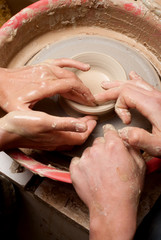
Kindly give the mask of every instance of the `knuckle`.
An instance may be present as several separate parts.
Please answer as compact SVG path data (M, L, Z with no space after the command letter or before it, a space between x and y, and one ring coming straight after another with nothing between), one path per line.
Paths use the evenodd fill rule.
M113 150L117 148L116 147L118 148L120 146L120 142L122 142L117 140L119 139L110 139L107 144L107 146L110 151L115 151Z
M133 130L132 130L128 133L129 137L129 144L133 146L137 146L139 144L140 140L140 135L137 129Z
M92 156L96 157L100 156L101 152L102 152L100 148L101 147L95 146L92 147L90 152Z

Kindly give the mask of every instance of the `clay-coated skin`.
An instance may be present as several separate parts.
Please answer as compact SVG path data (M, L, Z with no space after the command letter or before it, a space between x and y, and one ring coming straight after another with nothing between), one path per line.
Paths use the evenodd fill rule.
M92 147L87 148L82 155L81 158L74 158L71 163L70 168L71 176L73 184L79 196L89 208L90 216L90 240L98 240L102 239L107 240L129 240L133 238L136 228L136 220L138 204L144 180L145 170L145 163L137 150L129 146L125 146L115 129L110 125L104 125L104 137L97 138L94 142Z
M0 149L3 150L7 149L20 147L24 148L28 148L44 150L63 150L69 149L76 145L80 145L84 143L95 127L96 126L96 122L94 117L87 116L83 118L79 119L69 118L62 118L51 116L47 114L42 112L30 111L14 111L9 113L0 119Z
M129 109L131 108L135 108L151 122L152 126L152 133L147 132L143 129L141 129L134 127L126 127L120 130L119 133L122 139L132 146L142 149L148 153L153 156L161 156L161 92L157 90L153 87L147 83L138 75L134 72L131 72L129 76L130 76L130 80L125 83L117 82L110 83L104 82L102 83L102 87L107 90L105 93L95 96L97 101L101 101L116 100L115 110L116 112L125 124L129 124L131 121L131 115Z
M80 119L76 119L68 117L57 117L46 114L42 112L34 111L31 109L35 103L44 98L52 96L58 93L65 97L83 104L92 106L95 105L95 99L89 90L74 73L62 67L72 67L85 71L89 70L90 66L86 64L70 59L58 59L56 60L49 60L38 65L24 67L20 69L8 69L0 68L0 107L8 113L4 117L0 119L0 150L3 150L16 147L24 147L45 150L65 149L77 145L83 144L95 127L96 125L95 117L85 117Z
M75 74L68 70L63 68L64 67L76 68L85 71L89 70L90 66L86 64L70 59L58 59L56 60L49 60L43 63L33 66L28 66L18 69L6 69L0 68L0 82L1 86L0 91L0 107L7 112L21 110L28 110L33 107L35 103L44 98L52 96L59 93L64 97L86 105L93 106L95 105L95 100L88 88L87 88Z

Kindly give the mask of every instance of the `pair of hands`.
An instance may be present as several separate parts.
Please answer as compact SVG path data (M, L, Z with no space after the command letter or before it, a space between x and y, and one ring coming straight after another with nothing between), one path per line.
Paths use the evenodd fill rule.
M78 194L88 207L90 214L90 240L105 239L118 239L120 240L133 239L136 228L136 218L139 199L143 185L145 172L145 163L139 153L139 148L154 156L161 156L161 93L143 80L143 79L134 72L130 72L130 79L127 83L115 82L111 83L107 82L102 83L102 87L108 91L95 96L96 102L104 102L110 100L116 100L115 111L125 124L129 124L131 120L130 108L135 108L147 118L152 123L152 134L146 131L135 127L126 127L122 129L117 133L113 127L108 125L104 127L104 138L99 138L94 141L93 146L85 150L81 158L74 158L71 163L70 168L71 176L73 184Z
M104 125L104 137L97 138L94 142L92 147L87 148L82 155L81 158L73 158L70 167L71 176L73 184L79 196L89 208L90 218L90 240L97 240L101 239L110 240L128 240L133 238L136 228L136 222L137 210L140 196L143 185L145 170L145 163L138 150L133 148L130 146L126 147L115 129L110 125Z
M20 69L0 69L0 81L1 85L0 92L0 106L5 112L10 112L0 119L0 147L2 150L16 147L24 147L48 150L52 150L66 148L66 146L70 146L83 144L95 127L96 125L95 117L91 117L89 116L78 119L72 118L61 118L49 115L44 113L31 110L35 103L44 98L52 96L59 93L64 97L78 102L83 104L92 106L95 105L95 100L88 88L84 86L84 85L74 73L63 68L64 67L76 68L85 71L89 70L90 66L86 64L70 59L59 59L55 60L50 60L38 65L25 67Z
M146 130L134 127L126 127L120 130L119 129L119 134L122 139L132 146L143 150L153 156L161 156L161 92L153 87L142 79L141 77L134 72L129 73L130 80L126 83L116 82L111 83L107 82L102 83L102 87L107 90L106 92L95 96L96 101L99 102L111 100L117 100L115 106L115 111L125 124L129 124L131 121L131 115L129 109L133 108L137 109L140 113L148 119L152 125L152 133L147 132Z

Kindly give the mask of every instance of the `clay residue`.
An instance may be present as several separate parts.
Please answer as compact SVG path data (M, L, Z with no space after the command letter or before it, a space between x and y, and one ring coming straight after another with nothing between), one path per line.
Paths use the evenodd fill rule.
M143 2L150 10L151 11L153 12L160 17L161 15L161 1L159 0L142 0Z
M58 35L64 38L72 34L74 35L79 34L83 31L86 34L97 34L103 36L103 35L124 42L142 52L156 68L160 72L161 66L160 59L161 61L160 47L158 43L160 38L161 29L160 28L160 19L150 15L151 14L143 4L139 1L136 2L131 5L127 5L129 1L124 1L124 5L121 1L112 1L87 1L81 5L81 1L67 1L65 5L64 1L59 1L54 4L50 2L50 7L40 13L37 8L37 12L33 12L33 9L26 8L22 13L25 17L27 13L28 18L24 17L21 27L15 28L12 29L12 23L10 26L6 26L4 30L5 34L1 37L0 42L3 46L0 52L0 65L5 66L17 53L20 49L22 55L24 50L26 59L32 56L43 48L42 37L46 37L45 45L58 41ZM26 46L31 45L32 43L32 48L25 52ZM10 41L10 45L6 45L5 42ZM51 38L47 40L47 35L49 38L49 34ZM13 20L16 21L15 17Z
M44 181L43 182L36 191L35 194L44 201L52 206L62 213L67 216L81 226L88 230L89 228L89 218L88 209L75 192L72 186L73 185L66 184L59 182L51 182L48 179Z

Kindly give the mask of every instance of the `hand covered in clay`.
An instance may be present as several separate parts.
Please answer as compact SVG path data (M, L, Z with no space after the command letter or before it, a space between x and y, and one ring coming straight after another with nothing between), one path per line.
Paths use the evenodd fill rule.
M137 151L131 147L127 148L126 147L114 128L110 125L104 125L104 137L97 138L94 142L92 147L87 148L84 152L81 158L73 158L70 167L71 178L74 186L79 196L89 208L90 216L90 240L98 240L102 239L107 240L127 240L132 239L136 228L136 218L139 199L143 185L145 172L145 163Z
M126 127L119 131L119 133L122 139L132 146L142 149L148 153L153 156L161 156L161 92L157 90L146 82L138 75L134 72L131 72L129 76L130 76L130 80L125 83L119 82L103 82L102 87L107 90L107 91L96 96L95 95L96 101L102 102L110 100L117 100L115 106L115 111L125 124L129 124L131 121L131 116L129 108L135 108L151 122L152 126L152 134L142 129L134 127Z
M70 59L58 59L56 60L49 60L43 63L37 65L24 67L19 69L6 69L0 68L0 107L7 112L18 110L27 110L33 107L35 103L44 98L52 96L56 94L60 94L64 97L73 100L82 104L87 105L94 106L96 101L89 90L74 73L68 70L63 68L64 67L76 68L80 70L85 71L89 70L90 66L86 64Z
M10 112L0 119L0 150L4 150L14 148L29 148L43 150L51 150L60 149L60 147L66 148L70 146L79 145L83 144L96 126L96 122L93 117L87 116L79 119L58 117L52 116L45 113L33 111L17 111L13 112Z

